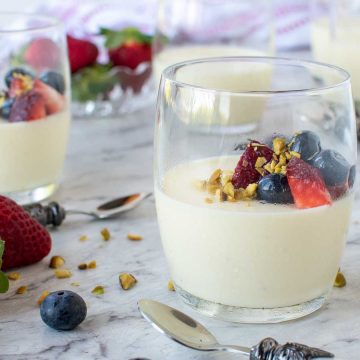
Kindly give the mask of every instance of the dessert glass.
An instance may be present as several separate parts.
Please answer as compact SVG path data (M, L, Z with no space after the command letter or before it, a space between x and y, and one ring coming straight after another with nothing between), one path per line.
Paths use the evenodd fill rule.
M51 195L58 186L64 163L70 122L70 110L69 103L70 93L69 70L66 41L63 26L55 19L45 16L16 13L1 13L0 18L0 37L2 45L0 53L0 159L1 166L0 173L0 193L10 197L20 203L29 203L41 200Z
M320 308L326 300L336 277L346 240L352 206L356 156L355 122L349 75L340 68L315 62L274 58L240 57L224 57L189 61L170 66L162 74L158 97L155 138L155 188L157 212L163 247L178 296L187 304L206 315L237 322L279 322L304 316ZM257 107L259 102L265 105L259 114L258 127L250 133L222 131L219 118L224 126L235 115L239 117L248 115L239 111L242 105ZM268 67L272 75L270 85L253 82L236 89L216 80L231 73L234 79L241 77L242 71L258 67ZM280 177L286 184L265 187L269 177ZM207 128L198 129L198 118L206 120ZM255 175L254 179L234 190L248 176ZM242 173L235 178L234 169L239 161ZM263 156L250 157L250 153L264 152ZM291 196L288 202L283 195Z

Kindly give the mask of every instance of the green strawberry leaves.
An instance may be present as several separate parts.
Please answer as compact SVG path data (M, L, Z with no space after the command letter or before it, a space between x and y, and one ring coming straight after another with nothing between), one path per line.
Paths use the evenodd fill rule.
M0 293L6 293L9 288L9 283L8 278L4 273L0 271ZM1 267L2 261L2 257L4 250L4 241L0 240L0 269Z
M115 31L110 29L104 28L100 28L100 34L105 37L105 44L106 48L111 49L116 48L127 42L136 42L142 44L152 44L153 37L149 35L143 33L136 28L132 27L128 27L123 29L119 31Z

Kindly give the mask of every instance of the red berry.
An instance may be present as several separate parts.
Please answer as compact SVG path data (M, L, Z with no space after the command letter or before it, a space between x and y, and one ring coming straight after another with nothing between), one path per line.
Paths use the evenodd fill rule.
M3 256L2 268L6 270L10 268L28 265L39 261L49 254L51 247L51 238L47 230L35 220L31 218L29 214L20 206L10 199L0 195L0 237L5 243L5 250Z
M58 66L61 58L60 50L56 43L50 39L46 38L39 38L33 40L26 49L24 54L24 58L27 63L35 69L40 70L47 68L53 69Z
M43 97L43 98L45 102L46 113L49 115L60 111L64 108L65 104L65 97L56 90L50 86L46 84L40 80L36 79L34 83L34 90Z
M123 66L128 67L132 69L136 69L138 65L144 62L151 62L151 46L148 44L144 44L134 41L128 41L118 47L109 50L109 57L114 66Z
M45 99L38 93L32 90L21 95L16 97L10 111L9 120L10 122L29 121L40 119L46 117Z
M232 180L233 185L236 189L241 188L246 188L249 184L258 182L261 178L261 174L256 170L255 166L256 162L259 157L264 157L267 162L271 161L273 155L273 151L268 147L253 140L247 147L241 157L236 167Z
M287 166L287 175L288 181L295 203L296 207L301 209L310 208L331 204L332 202L330 194L326 187L326 186L319 170L313 167L304 161L296 157L292 157Z
M86 40L77 39L67 34L67 40L69 57L71 72L74 73L79 70L88 66L90 66L95 63L99 53L97 46L91 42Z

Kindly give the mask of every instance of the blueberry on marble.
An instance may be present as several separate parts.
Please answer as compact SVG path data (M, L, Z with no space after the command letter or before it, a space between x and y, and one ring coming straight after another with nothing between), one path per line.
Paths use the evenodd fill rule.
M315 167L319 169L321 173L326 185L331 186L343 184L348 180L350 165L344 157L336 151L328 149L329 150L322 150L311 159L310 164Z
M280 203L284 204L289 203L293 203L293 199L289 185L286 176L279 174L273 173L275 174L270 174L265 176L259 181L257 191L257 195L258 199L271 203Z
M13 68L11 68L5 75L5 82L8 88L10 88L11 83L14 77L14 74L18 74L27 76L31 78L32 80L34 77L34 76L30 71L23 68L17 67Z
M59 93L64 94L65 88L65 83L63 75L57 72L53 71L46 71L40 75L40 80L53 88L59 92Z
M296 152L300 154L302 160L307 161L311 158L321 150L320 140L319 136L315 133L311 131L301 131L293 136L289 143L289 149Z
M72 291L60 290L49 294L43 301L40 308L40 314L43 321L50 327L57 330L71 330L78 326L85 318L87 313L87 309L86 304L82 297Z
M355 182L356 176L356 166L354 165L352 165L349 171L348 182L349 189L350 188L352 188Z

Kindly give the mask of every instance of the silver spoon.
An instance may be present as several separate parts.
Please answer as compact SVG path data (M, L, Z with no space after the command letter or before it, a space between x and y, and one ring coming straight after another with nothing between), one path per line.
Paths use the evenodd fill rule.
M44 226L50 225L57 226L61 225L67 215L76 214L91 216L96 220L102 220L110 218L133 209L139 205L142 201L152 194L143 192L141 193L136 193L113 199L102 204L92 211L88 211L72 209L64 209L58 202L52 202L47 205L42 205L39 203L32 204L24 206L24 208L31 216L39 221Z
M250 348L242 346L232 345L225 345L219 344L217 340L205 327L195 320L187 315L171 307L156 301L145 299L138 301L138 307L143 317L153 325L153 327L173 340L185 346L196 350L207 351L224 351L233 352L248 356L249 360L309 360L315 358L332 358L334 355L326 351L296 343L287 343L283 345L278 344L276 340L269 338L264 339L258 344Z

